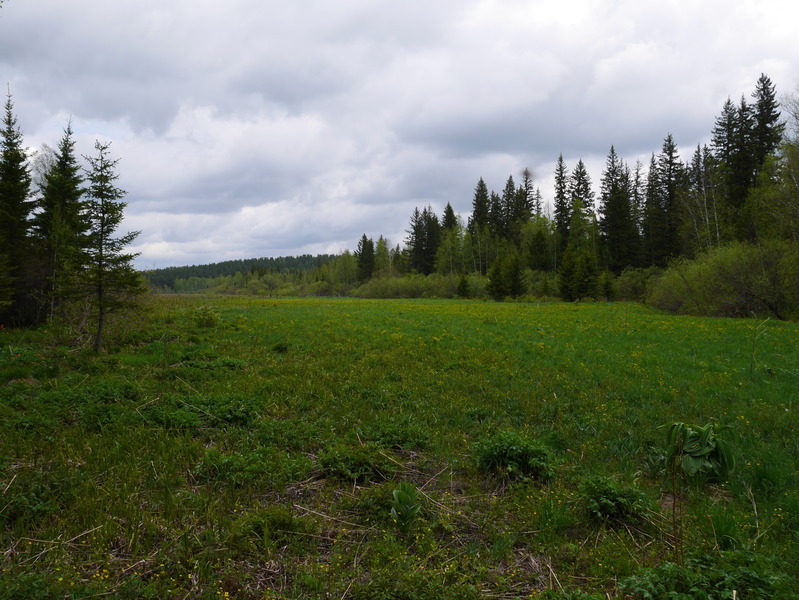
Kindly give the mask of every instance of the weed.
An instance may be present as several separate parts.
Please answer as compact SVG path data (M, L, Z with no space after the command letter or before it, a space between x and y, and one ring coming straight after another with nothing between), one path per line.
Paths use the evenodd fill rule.
M552 475L550 452L532 440L514 431L505 431L497 434L486 440L478 442L475 446L475 455L478 466L481 470L512 479L521 479L530 478L542 481L548 481Z
M192 313L192 319L195 326L202 328L213 328L217 326L221 323L221 315L208 306L201 306L194 309Z
M652 503L644 492L638 489L621 485L609 477L599 476L594 476L585 480L581 486L580 492L586 512L594 520L614 525L633 524L640 523L652 509Z
M395 466L385 453L385 449L375 443L355 444L336 443L319 454L319 461L324 473L331 477L362 484L370 481L384 479L394 470Z

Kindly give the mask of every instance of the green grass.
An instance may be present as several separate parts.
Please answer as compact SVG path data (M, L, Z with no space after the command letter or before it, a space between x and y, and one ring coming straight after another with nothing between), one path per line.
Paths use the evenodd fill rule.
M616 584L626 577L664 577L673 571L647 571L674 559L669 488L664 485L665 424L676 421L731 425L740 468L722 485L685 485L685 550L737 574L739 555L773 580L768 592L776 597L797 585L799 538L798 446L799 326L790 323L674 317L634 304L524 304L445 301L291 300L173 296L158 299L155 310L115 336L109 353L98 357L57 343L49 331L0 331L0 598L75 597L165 598L526 598L547 590L578 598L576 590L621 598ZM545 450L548 477L509 477L484 456L496 441ZM420 512L406 528L391 520L392 493L404 481L419 489ZM635 501L635 514L616 510Z

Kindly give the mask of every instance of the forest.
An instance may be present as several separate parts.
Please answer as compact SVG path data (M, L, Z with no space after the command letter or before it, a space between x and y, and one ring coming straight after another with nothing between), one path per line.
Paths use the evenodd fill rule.
M727 99L713 125L710 145L697 145L688 161L683 161L676 141L669 133L647 164L628 164L611 145L597 191L582 160L570 167L560 155L556 164L553 206L546 206L527 168L516 182L511 174L498 194L481 177L475 185L471 213L465 220L448 203L439 217L431 206L414 209L402 246L363 235L352 252L271 264L262 259L209 266L153 270L146 274L151 282L167 292L209 291L279 295L353 295L367 297L492 297L496 300L530 298L645 300L664 309L710 315L795 317L799 308L799 249L799 190L796 182L799 169L799 114L796 96L786 96L781 107L774 84L765 73L756 82L751 98Z

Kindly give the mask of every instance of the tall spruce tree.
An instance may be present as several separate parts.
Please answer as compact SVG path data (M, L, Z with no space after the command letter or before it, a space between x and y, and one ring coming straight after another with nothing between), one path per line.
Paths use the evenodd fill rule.
M86 199L86 205L90 228L88 232L86 249L87 267L82 277L88 298L95 309L97 322L92 349L97 353L101 346L107 317L110 312L131 305L137 295L145 291L141 277L134 269L132 262L137 255L125 251L127 246L138 236L140 232L131 232L115 238L116 232L123 218L127 204L122 200L127 193L115 185L119 175L115 172L119 160L110 158L109 144L97 141L95 145L96 155L84 157L90 165L86 175L88 185Z
M27 296L31 286L31 266L30 227L29 218L35 204L31 197L31 178L21 130L18 126L13 110L12 96L9 91L6 99L4 115L0 132L0 255L5 257L5 266L0 274L0 281L6 281L6 290L2 295L11 296L11 317L20 322L31 319L31 307Z
M372 278L375 268L375 264L376 260L374 243L372 239L363 234L362 238L359 240L355 254L357 265L357 278L359 282L365 282Z
M557 238L557 243L556 264L558 264L568 244L569 230L569 225L571 218L571 206L569 198L569 175L562 154L560 154L556 164L555 175L554 202L554 211L555 231Z
M753 159L755 167L755 179L765 163L767 157L776 152L783 139L785 125L780 118L779 104L776 98L776 88L768 76L762 73L756 84L755 90L752 95L755 101L753 112L752 134L751 138Z
M32 219L33 232L43 257L46 283L46 295L49 305L49 312L52 317L56 304L65 299L69 288L74 285L74 278L85 261L83 249L89 225L84 208L83 195L86 191L83 187L84 179L75 154L75 144L70 121L66 128L55 155L53 163L43 176L37 212Z
M490 204L488 188L481 176L475 188L472 205L472 212L467 225L474 260L475 270L482 274L486 274L488 267L488 237Z
M572 211L574 210L575 201L579 200L582 210L589 212L594 212L594 201L595 195L592 186L591 180L584 163L580 158L572 173L569 182L568 194Z
M599 209L600 218L599 225L604 255L608 270L619 274L626 267L636 265L638 254L638 232L635 222L632 206L630 174L628 168L618 156L613 146L611 146L601 180L600 204Z

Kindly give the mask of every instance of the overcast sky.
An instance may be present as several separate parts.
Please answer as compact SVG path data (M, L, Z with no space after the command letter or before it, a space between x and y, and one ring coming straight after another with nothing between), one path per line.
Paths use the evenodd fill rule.
M530 167L545 199L552 197L554 163L561 152L571 169L580 157L589 167L595 189L611 143L630 164L659 151L665 134L672 133L685 158L708 137L725 99L750 95L761 72L769 75L780 93L795 91L799 79L798 9L794 0L599 1L473 0L69 0L6 0L0 10L0 82L8 84L27 146L56 145L70 117L81 154L93 154L94 139L109 140L128 203L123 230L142 230L134 246L140 268L207 263L236 258L341 252L355 247L362 233L401 244L413 209L430 204L440 214L448 200L464 218L469 214L475 184L483 176L489 188L501 192L507 177Z

